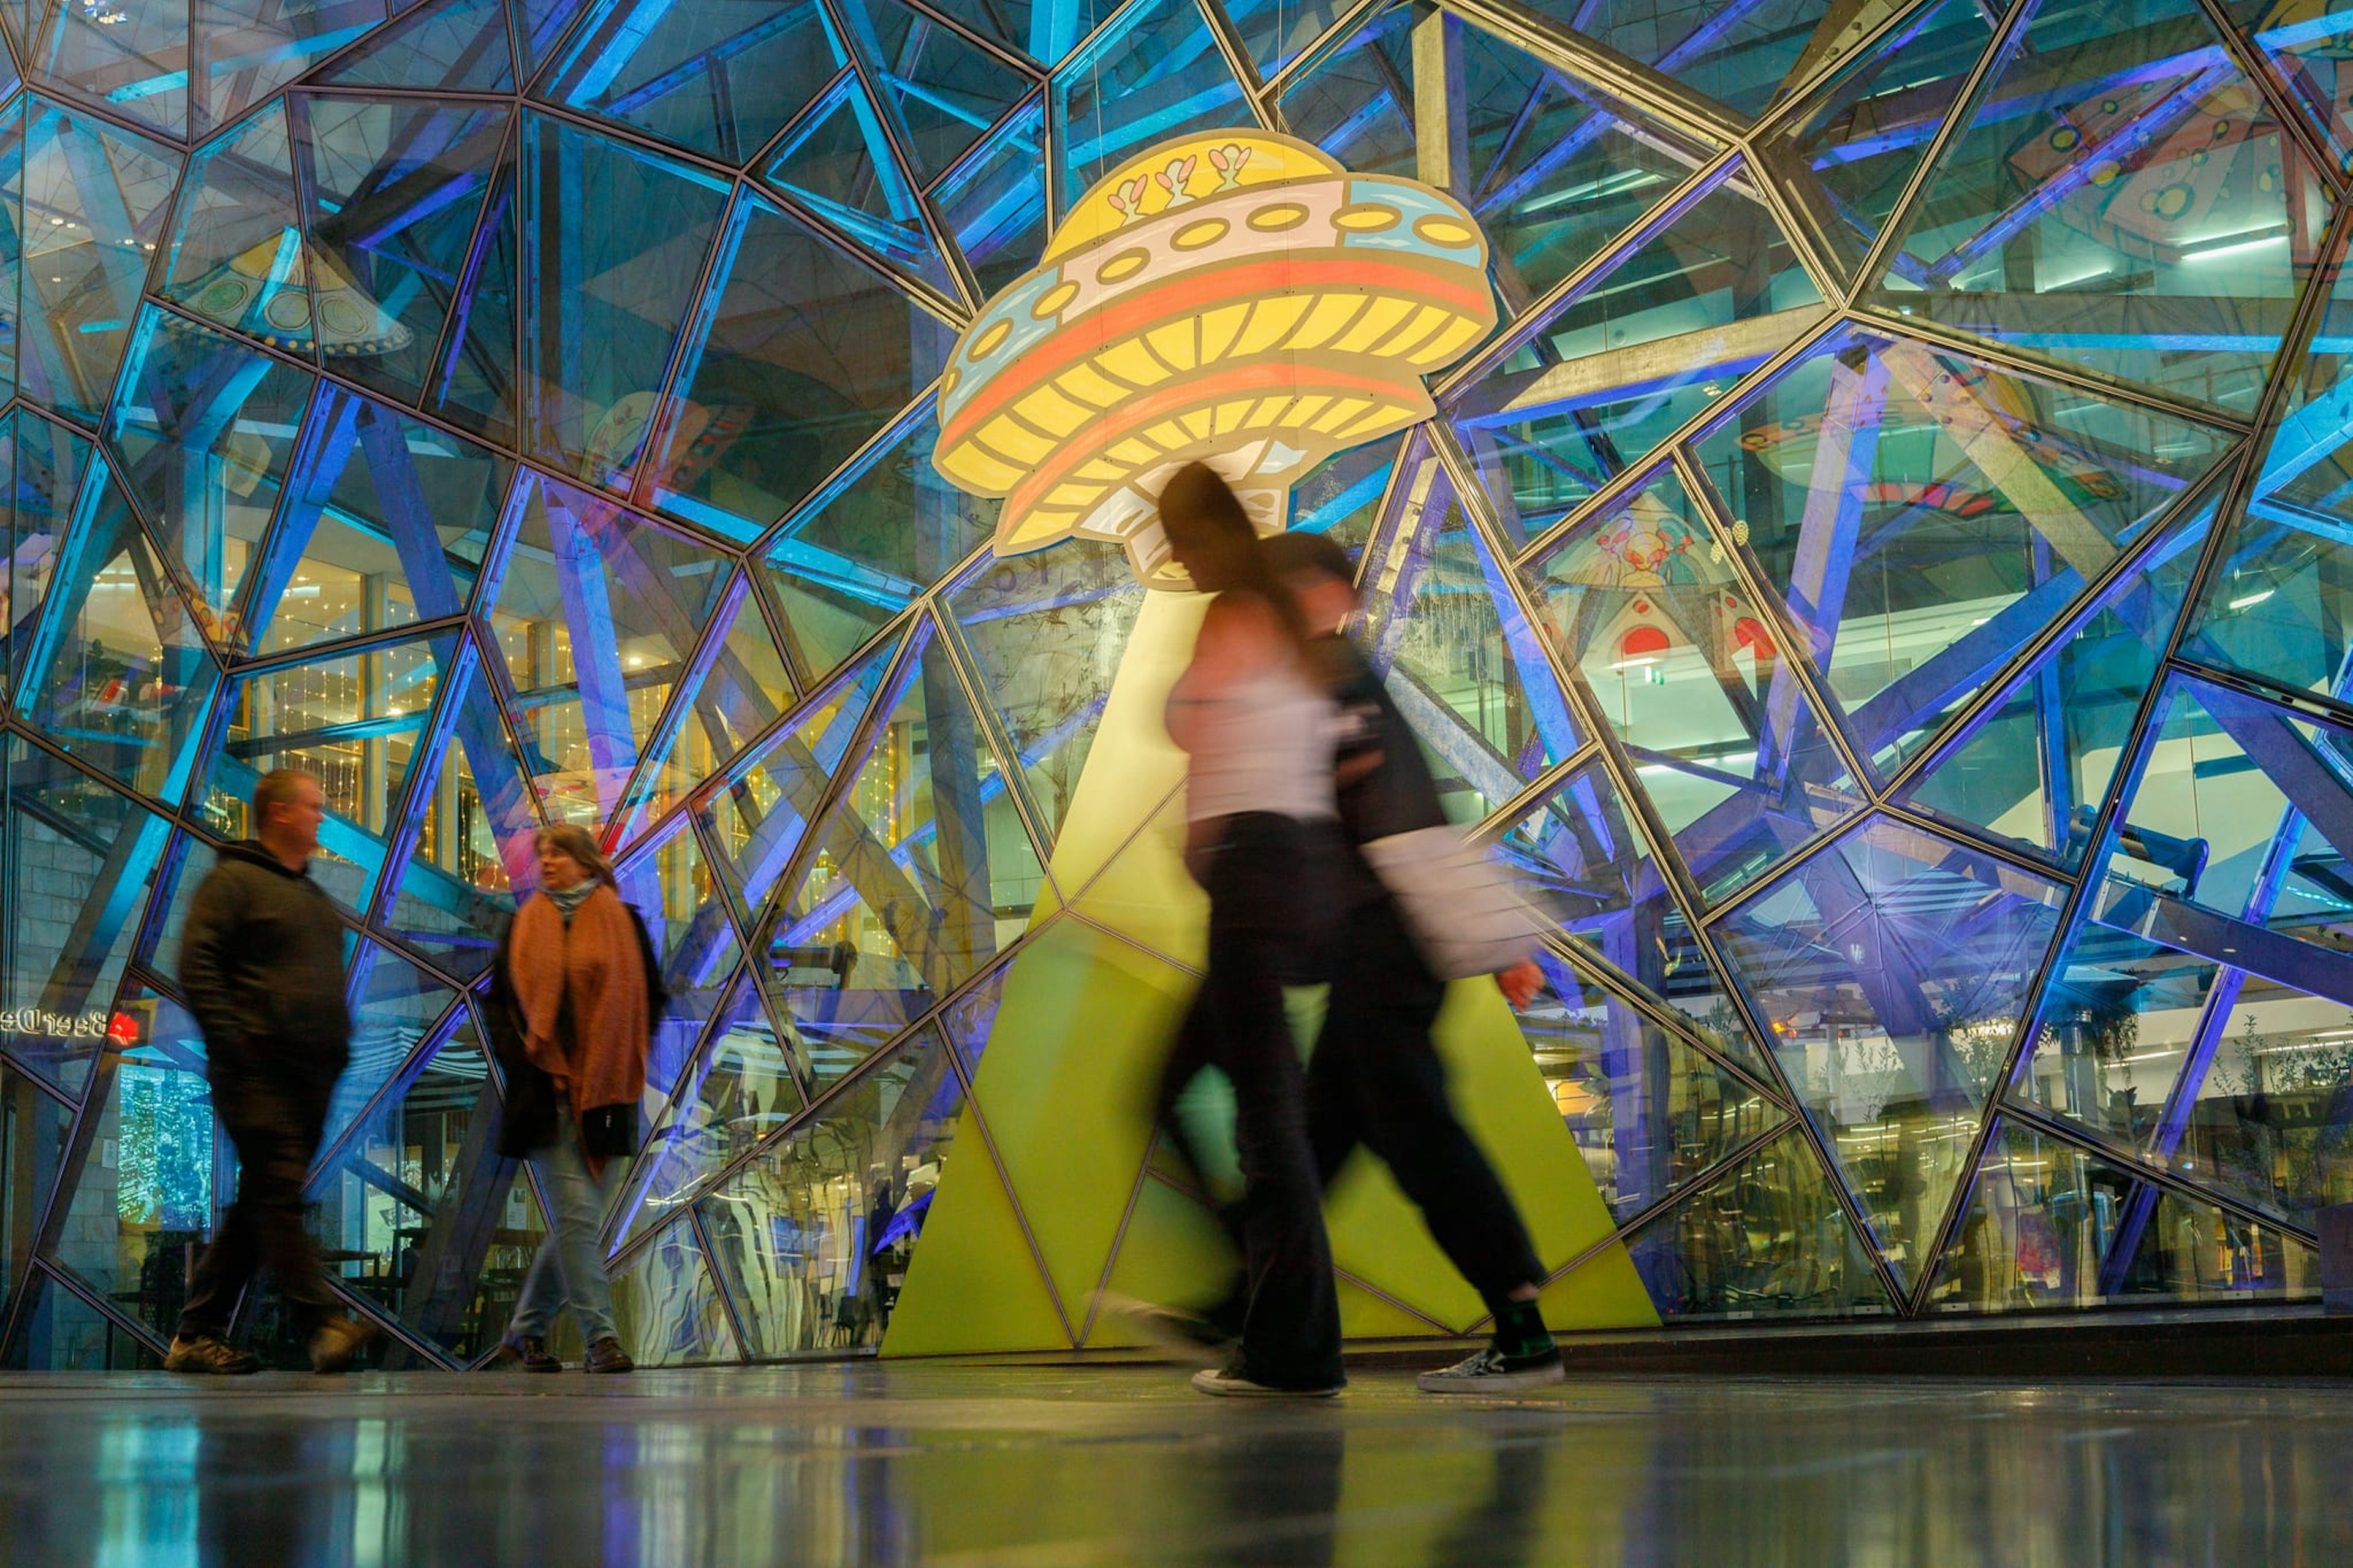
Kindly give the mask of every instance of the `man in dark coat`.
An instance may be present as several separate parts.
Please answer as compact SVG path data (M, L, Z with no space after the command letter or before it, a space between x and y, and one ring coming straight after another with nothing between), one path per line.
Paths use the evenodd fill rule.
M254 788L251 816L256 837L228 846L198 889L184 929L180 980L206 1042L214 1107L239 1157L237 1199L199 1262L166 1363L174 1372L220 1374L257 1372L259 1361L226 1342L230 1315L259 1267L269 1268L319 1373L343 1372L375 1331L344 1313L325 1278L303 1222L303 1183L321 1140L334 1085L349 1062L350 1030L342 924L327 894L306 874L325 812L319 779L297 769L267 773Z

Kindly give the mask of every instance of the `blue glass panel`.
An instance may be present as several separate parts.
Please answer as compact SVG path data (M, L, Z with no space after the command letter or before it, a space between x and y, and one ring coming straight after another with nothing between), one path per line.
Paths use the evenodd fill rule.
M657 1026L648 1068L649 1086L666 1094L680 1083L680 1073L728 993L742 951L733 911L690 816L683 814L651 848L639 851L617 868L621 893L645 921L659 962L670 997L669 1008Z
M811 680L821 679L891 619L990 538L1000 502L963 494L940 475L931 461L938 433L937 418L927 409L898 439L870 452L830 496L791 525L767 550L764 561L767 581L783 613L787 647Z
M1654 911L1662 880L1641 828L1599 763L1589 763L1571 773L1540 808L1512 823L1499 842L1501 852L1515 866L1560 930L1623 966L1641 946L1637 910Z
M103 1048L120 1048L108 1037L114 999L170 836L169 823L71 765L19 740L10 741L8 761L6 869L13 891L5 914L12 957L3 994L10 1017L0 1044L16 1062L70 1094L79 1095Z
M1381 506L1410 437L1399 435L1350 448L1327 458L1293 486L1290 495L1289 531L1325 534L1337 541L1355 559L1366 546L1378 522Z
M1429 757L1451 818L1476 822L1576 752L1583 740L1536 629L1519 610L1506 571L1454 499L1435 458L1424 458L1408 482L1408 501L1398 532L1380 542L1371 574L1384 586L1386 602L1368 605L1366 621L1366 651Z
M92 446L83 436L22 408L7 415L5 425L9 452L5 507L0 510L7 527L6 597L7 671L13 679L35 642L36 623L58 559L58 546L69 527Z
M936 178L959 158L1029 90L1030 79L956 33L900 0L864 0L845 9L851 26L922 179Z
M1833 58L1839 40L1901 8L1901 0L1868 0L1864 5L1828 5L1825 0L1737 0L1723 5L1680 4L1673 0L1534 0L1538 9L1745 116L1756 116L1780 100L1786 88Z
M22 0L10 9L33 84L58 87L105 102L117 112L177 139L188 134L188 14L183 6L139 7L70 0Z
M2102 8L2037 11L2015 56L1990 88L1926 193L1877 298L1948 326L2062 359L2094 356L2104 372L2243 413L2251 411L2297 293L2313 268L2329 205L2316 173L2229 58L2203 13L2189 0L2122 0Z
M749 574L739 574L723 593L713 617L720 629L710 637L704 654L686 674L685 697L673 704L670 720L645 749L647 763L637 795L628 804L624 840L634 838L648 822L669 814L702 781L715 773L790 704L795 689Z
M589 7L589 0L510 0L514 40L523 81L536 82L574 26Z
M1047 238L1043 97L1033 97L976 151L938 184L934 195L938 211L978 282L983 298L992 296L1038 262Z
M747 195L742 201L679 383L684 393L652 479L654 499L662 510L733 539L749 541L798 503L938 374L954 344L955 331L912 302L902 290L770 204Z
M19 300L22 260L26 248L22 207L13 195L21 189L26 100L16 96L0 107L0 193L5 193L8 199L0 199L0 300L11 308L0 310L0 391L14 397L17 380Z
M712 551L592 494L528 472L519 488L520 522L488 620L514 698L512 712L532 784L552 816L599 826L619 807L644 743L681 681L702 631L729 583L729 562Z
M732 164L743 165L803 108L849 59L845 47L818 6L797 0L717 0L685 5L633 4L630 0L608 0L577 37L547 94L574 107L596 110Z
M454 616L465 608L491 544L512 464L469 441L340 388L332 388L317 400L301 439L286 502L248 585L242 624L255 651L278 651L338 637L384 630L414 621Z
M2232 0L2227 8L2282 76L2293 94L2324 132L2341 163L2353 150L2353 75L2348 74L2341 11L2325 0Z
M816 215L881 258L952 298L955 292L914 185L899 164L878 110L859 79L846 74L777 144L777 152L766 165L764 176L814 210Z
M666 1222L732 1161L754 1150L764 1137L781 1129L804 1107L804 1096L757 987L745 971L723 969L713 991L716 1024L701 1054L686 1066L646 1142L644 1155L617 1204L614 1234L617 1242Z
M295 123L301 135L311 286L318 314L317 343L327 363L340 374L408 403L418 403L434 379L436 346L460 289L478 219L500 162L512 114L503 108L437 108L425 102L321 96L301 100Z
M543 116L526 115L522 139L523 292L537 304L527 319L521 366L527 395L524 445L554 466L615 488L626 488L653 420L660 385L725 205L725 187L707 175Z
M368 1103L412 1068L422 1048L442 1037L438 1026L453 1006L463 1007L457 993L414 963L380 943L363 939L352 955L350 996L353 1025L350 1064L335 1086L320 1149L332 1149L351 1130Z
M164 262L161 293L206 320L306 356L313 351L313 314L301 231L285 107L276 102L248 121L237 133L202 151L189 163Z
M192 0L189 20L192 37L204 42L189 51L192 70L189 135L198 140L233 121L327 56L358 39L387 18L385 0Z
M1262 79L1270 79L1308 48L1351 7L1350 0L1224 0L1223 7Z
M181 173L180 155L156 142L41 99L26 100L23 162L9 168L5 201L21 205L25 247L19 340L21 395L93 425L100 415L123 350L152 252L163 237L174 184Z
M472 244L452 286L452 303L423 396L424 408L487 438L510 446L516 440L517 272L520 253L517 182L512 154L500 167L487 196Z
M147 795L174 803L184 790L218 673L182 593L136 521L121 490L104 466L85 486L71 526L63 540L38 631L28 640L16 710L56 743Z
M1862 804L1858 787L1778 647L1770 617L1750 603L1728 557L1671 471L1577 529L1524 571L1562 659L1577 668L1634 762L1638 777L1710 901L1724 899Z
M123 464L121 476L185 580L195 591L208 625L226 644L238 641L228 615L284 487L296 435L316 378L225 336L150 307L143 314L130 353L124 392L106 431Z
M334 67L313 79L335 84L490 92L512 90L516 83L504 0L411 0L411 6L395 23L343 57Z
M1835 1155L1899 1278L1915 1281L1957 1182L1977 1121L2028 1009L2030 990L2053 936L2064 889L1944 840L1890 821L1872 820L1731 912L1717 927L1726 953L1769 1022L1781 1070Z
M1066 209L1115 165L1152 144L1187 131L1254 123L1240 88L1193 0L1135 0L1087 49L1057 72L1051 89L1063 178L1059 195Z

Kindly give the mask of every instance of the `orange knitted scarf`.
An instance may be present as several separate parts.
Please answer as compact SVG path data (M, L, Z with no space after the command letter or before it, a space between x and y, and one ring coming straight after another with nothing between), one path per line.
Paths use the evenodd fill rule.
M516 916L510 951L510 978L526 1026L525 1051L531 1060L553 1077L577 1116L602 1106L638 1102L643 1092L649 1037L648 992L639 946L629 911L610 886L600 886L576 909L567 928L560 909L543 894L529 898Z

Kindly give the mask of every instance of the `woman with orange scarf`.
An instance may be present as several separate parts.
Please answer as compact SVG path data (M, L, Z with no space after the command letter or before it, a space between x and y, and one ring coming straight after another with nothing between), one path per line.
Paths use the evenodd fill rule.
M625 1373L635 1368L612 1321L611 1287L598 1233L616 1162L636 1153L649 1037L663 1001L658 964L637 911L619 898L611 867L586 829L567 825L541 829L536 837L541 890L522 903L499 946L488 1010L493 1040L509 1088L501 1152L531 1159L553 1208L552 1229L534 1259L500 1349L529 1373L557 1373L563 1364L546 1350L545 1335L557 1310L569 1302L586 1346L586 1371Z

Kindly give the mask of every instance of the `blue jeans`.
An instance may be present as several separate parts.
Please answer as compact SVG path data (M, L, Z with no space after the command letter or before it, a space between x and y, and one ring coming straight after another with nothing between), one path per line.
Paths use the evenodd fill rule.
M511 1338L544 1338L558 1310L569 1303L586 1346L617 1335L612 1315L610 1282L598 1232L607 1193L617 1177L619 1160L607 1162L602 1181L591 1176L586 1164L577 1123L568 1105L558 1105L555 1143L532 1156L532 1163L554 1211L551 1231L533 1260L507 1331Z

